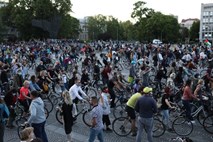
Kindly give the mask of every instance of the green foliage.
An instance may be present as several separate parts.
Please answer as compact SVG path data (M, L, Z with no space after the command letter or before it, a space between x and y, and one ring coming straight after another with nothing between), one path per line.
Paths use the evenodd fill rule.
M61 27L59 33L59 35L57 35L61 38L77 38L79 33L79 20L69 15L67 15L63 17L62 20Z
M190 40L193 41L197 41L199 37L199 31L200 25L200 21L195 22L193 23L191 28L190 29Z
M180 30L180 37L181 41L185 41L187 37L188 39L189 37L189 29L185 27L181 27Z
M137 23L134 25L136 29L134 32L136 32L137 38L137 40L142 41L150 41L156 38L159 39L160 39L166 42L177 42L179 37L179 25L177 19L170 15L165 15L159 12L156 12L152 9L145 6L146 3L142 1L139 1L134 4L134 6L133 11L131 17L137 20Z
M10 0L8 4L3 10L3 16L2 18L5 24L6 25L10 27L16 27L21 34L22 38L27 39L34 37L41 38L45 37L49 37L49 33L45 31L40 28L33 27L32 24L32 19L51 21L49 20L55 16L59 16L62 17L61 28L59 35L65 37L74 37L78 33L79 23L76 19L70 16L68 12L72 12L71 7L72 9L72 5L70 0L17 0ZM62 28L64 28L67 30L62 30ZM70 27L73 26L75 27Z

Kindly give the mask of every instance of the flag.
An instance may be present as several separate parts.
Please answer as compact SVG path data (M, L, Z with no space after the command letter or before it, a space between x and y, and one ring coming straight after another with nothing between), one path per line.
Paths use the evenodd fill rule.
M207 47L211 47L211 44L208 40L207 38L204 42L204 43Z

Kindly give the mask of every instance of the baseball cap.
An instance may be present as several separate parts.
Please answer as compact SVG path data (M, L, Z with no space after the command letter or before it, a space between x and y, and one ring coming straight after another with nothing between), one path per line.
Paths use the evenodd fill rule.
M143 89L143 92L147 94L148 93L152 92L154 90L152 88L146 87Z

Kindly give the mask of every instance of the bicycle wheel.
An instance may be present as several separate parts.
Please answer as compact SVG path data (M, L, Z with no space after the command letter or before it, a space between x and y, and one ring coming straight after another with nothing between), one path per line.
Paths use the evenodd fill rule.
M116 118L123 117L127 117L127 114L125 110L125 105L123 104L119 105L117 105L113 110L113 116Z
M126 117L118 117L120 118L116 118L112 123L112 126L113 132L119 136L124 137L130 134L131 132L131 121Z
M25 129L25 128L26 127L21 125L17 127L17 132L19 139L21 139L20 134L21 131Z
M206 113L203 109L203 111L199 112L197 118L197 119L199 123L199 124L203 126L204 119L207 117L207 111Z
M53 105L52 101L48 98L44 99L43 100L45 107L48 111L48 113L51 113L53 109Z
M93 96L97 97L97 93L95 89L96 88L93 88L89 87L87 91L86 89L86 93L88 97L93 97Z
M49 112L47 108L45 106L44 109L46 118L47 120L49 116Z
M153 137L158 137L162 136L165 132L166 129L164 124L163 123L163 122L158 119L154 119L153 128Z
M92 118L91 113L90 115L91 110L88 110L84 112L82 116L82 117L84 124L88 126L89 128L91 126L91 122Z
M57 121L61 124L63 124L63 122L60 110L57 110L55 116Z
M27 118L23 117L21 117L15 121L17 126L21 126L21 124L24 124L27 120Z
M211 134L213 134L213 115L209 115L209 116L205 118L203 122L203 126L206 131Z
M177 118L173 121L172 126L173 129L177 135L182 136L187 136L191 134L193 130L193 124L189 121L187 121L185 117L183 117L181 116Z

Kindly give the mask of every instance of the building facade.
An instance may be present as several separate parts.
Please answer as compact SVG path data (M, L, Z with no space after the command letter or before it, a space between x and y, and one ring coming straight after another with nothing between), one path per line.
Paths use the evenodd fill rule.
M88 21L88 17L84 17L84 19L79 19L80 23L80 30L81 30L79 34L79 40L81 40L85 41L89 39L88 34L88 26L87 25Z
M210 4L201 4L201 14L200 25L200 29L199 38L200 42L202 42L206 39L207 39L212 42L213 42L213 3L208 3Z
M200 20L195 18L195 19L188 18L190 19L183 19L181 22L181 27L184 27L190 30L191 26L192 28L193 23L198 21Z
M0 1L0 8L3 7L7 6L8 3L3 1Z

